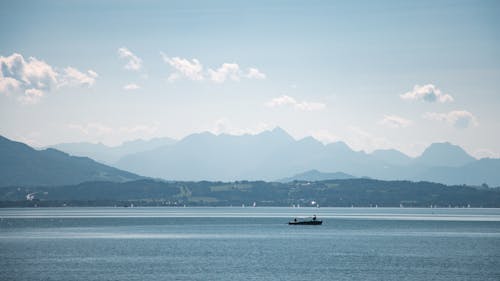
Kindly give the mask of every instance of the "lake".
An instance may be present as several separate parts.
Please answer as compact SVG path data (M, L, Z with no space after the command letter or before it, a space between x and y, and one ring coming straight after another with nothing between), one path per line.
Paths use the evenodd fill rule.
M0 280L455 280L500 280L500 209L444 208L274 208L263 207L159 208L12 208L0 209ZM288 226L287 222L297 216L311 216L315 214L324 221L322 226Z

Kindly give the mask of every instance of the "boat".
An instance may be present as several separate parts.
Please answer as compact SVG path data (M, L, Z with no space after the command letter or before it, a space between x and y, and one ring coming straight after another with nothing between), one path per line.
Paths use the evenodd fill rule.
M317 219L315 215L311 218L298 218L300 219L294 218L294 220L293 221L289 221L288 224L291 225L321 225L322 223L322 221Z

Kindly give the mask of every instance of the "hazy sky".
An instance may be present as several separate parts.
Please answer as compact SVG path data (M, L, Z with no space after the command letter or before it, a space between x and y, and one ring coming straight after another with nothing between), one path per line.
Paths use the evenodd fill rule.
M79 141L101 142L113 146L127 140L167 136L179 138L195 132L208 131L233 134L254 133L280 126L297 139L310 135L324 142L344 141L354 149L370 151L381 148L395 148L411 155L418 155L431 142L448 141L459 145L475 156L500 156L500 1L447 1L219 1L0 1L0 134L36 146Z

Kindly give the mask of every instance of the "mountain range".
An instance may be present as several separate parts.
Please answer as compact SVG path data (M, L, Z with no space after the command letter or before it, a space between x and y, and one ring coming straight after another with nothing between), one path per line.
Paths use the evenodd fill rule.
M77 156L82 156L91 158L102 163L111 164L123 157L130 154L139 153L175 143L176 140L169 138L154 138L150 140L138 140L128 141L118 146L108 146L101 143L90 143L86 142L72 143L63 143L54 145L49 147Z
M190 135L173 144L146 151L125 156L114 164L118 168L147 176L176 180L220 180L224 181L243 180L265 180L272 181L283 179L312 169L329 173L340 172L357 177L367 177L388 180L397 180L432 181L447 184L466 184L479 185L483 183L496 186L500 185L499 165L500 159L475 159L460 147L447 142L431 144L420 156L412 158L396 150L377 150L371 153L353 150L343 142L324 144L311 137L296 140L279 127L270 131L266 131L259 134L238 136L222 134L216 135L207 132ZM317 180L327 179L322 174Z
M54 146L70 154L83 155L100 159L107 159L106 163L117 168L143 176L172 180L191 181L209 180L214 181L256 180L276 181L281 180L318 180L368 177L372 179L426 181L457 185L480 185L484 183L493 186L500 186L500 159L475 159L460 147L447 142L431 144L419 157L410 157L396 150L377 150L371 153L353 150L343 142L324 144L311 137L296 140L281 128L277 128L254 135L243 135L239 136L223 134L217 135L208 132L192 134L180 140L162 139L132 142L113 148L85 143L64 144ZM131 144L139 144L130 150ZM115 152L112 157L105 158L111 154ZM93 147L104 148L94 150Z
M393 149L379 150L369 153L353 150L343 142L324 144L311 137L296 140L280 127L259 134L238 136L223 134L217 135L207 132L190 135L176 142L170 140L168 144L158 146L148 150L139 151L125 155L110 165L142 175L173 180L220 180L224 181L243 180L266 180L273 181L285 179L312 170L316 170L324 172L299 178L312 180L337 179L333 173L344 173L354 177L367 177L388 180L421 180L432 181L448 184L469 184L478 185L484 183L491 185L500 185L500 176L495 172L500 164L500 159L475 159L460 147L447 142L431 144L420 156L413 158ZM78 150L74 145L70 150L67 146L57 146L68 153Z
M0 186L21 186L60 185L77 184L82 182L96 180L118 182L123 182L140 179L141 177L132 173L120 170L97 162L87 157L81 157L71 156L66 153L50 148L42 150L36 150L23 143L12 141L4 137L0 136Z

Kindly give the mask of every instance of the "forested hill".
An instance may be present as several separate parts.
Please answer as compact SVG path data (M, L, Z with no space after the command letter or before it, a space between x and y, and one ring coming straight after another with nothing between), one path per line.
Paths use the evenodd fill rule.
M348 207L352 206L379 207L427 207L431 206L444 207L500 207L500 188L460 186L450 186L427 182L393 181L384 181L368 179L348 179L313 182L299 181L284 183L257 181L217 182L166 182L147 179L122 183L112 182L88 182L76 185L52 187L0 187L0 206L128 206L132 204L139 206L249 206L255 204L259 206L331 206Z

